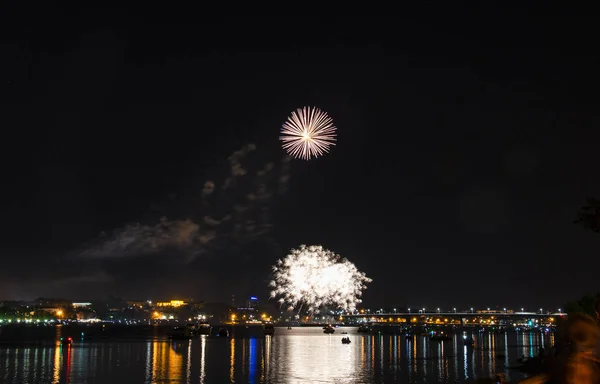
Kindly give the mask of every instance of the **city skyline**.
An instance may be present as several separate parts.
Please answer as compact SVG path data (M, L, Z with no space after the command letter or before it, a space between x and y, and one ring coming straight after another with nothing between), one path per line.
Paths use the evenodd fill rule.
M237 299L233 298L230 302L215 302L189 297L141 299L110 297L101 299L97 298L92 299L72 300L65 298L38 297L31 300L20 299L14 300L5 300L0 297L0 304L13 302L37 305L43 302L50 302L55 303L60 302L64 304L69 303L75 307L82 305L90 305L94 302L121 302L130 305L138 305L163 307L168 306L176 307L201 303L224 304L234 308L246 308L251 300L262 306L277 308L283 312L295 313L295 310L288 310L281 306L275 301L268 298L264 300L256 296L244 296ZM553 306L545 308L535 306L527 308L523 306L469 306L465 307L455 306L446 307L433 305L407 305L391 304L379 306L373 306L366 303L360 303L355 310L334 309L329 307L320 308L320 312L331 310L343 312L380 313L432 314L439 313L477 313L481 312L506 313L518 312L529 313L566 313L564 306Z

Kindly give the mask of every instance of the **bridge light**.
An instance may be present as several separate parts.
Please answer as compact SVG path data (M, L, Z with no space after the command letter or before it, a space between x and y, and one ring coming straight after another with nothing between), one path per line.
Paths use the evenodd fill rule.
M470 308L470 309L473 314L474 309L472 308Z

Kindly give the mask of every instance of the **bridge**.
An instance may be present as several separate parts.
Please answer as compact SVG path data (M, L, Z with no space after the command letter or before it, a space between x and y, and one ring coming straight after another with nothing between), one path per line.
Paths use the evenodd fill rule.
M434 325L493 326L502 326L506 325L519 326L553 325L562 318L566 318L567 314L561 311L557 312L524 312L502 311L475 311L461 312L455 311L449 312L433 311L429 312L420 310L416 313L408 312L385 312L349 314L340 316L340 320L346 323L351 323L355 324L368 322L375 323L405 323L415 325L429 324Z

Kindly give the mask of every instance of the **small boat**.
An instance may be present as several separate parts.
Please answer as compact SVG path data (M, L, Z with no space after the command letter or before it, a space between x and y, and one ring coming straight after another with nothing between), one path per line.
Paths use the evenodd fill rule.
M220 328L218 331L217 336L222 337L229 337L229 330L228 332L227 328Z
M60 339L60 343L63 344L67 344L69 345L73 343L73 339L70 337L61 337Z
M264 327L264 334L267 335L274 335L275 329L273 324L265 324Z
M331 326L330 325L323 328L323 333L330 334L331 334L335 333L335 329Z
M188 323L185 327L178 326L173 328L171 332L167 335L171 339L189 339L194 338L199 336L199 329L197 325L192 323Z
M350 341L349 337L345 337L341 339L342 344L349 344L351 343L351 339Z

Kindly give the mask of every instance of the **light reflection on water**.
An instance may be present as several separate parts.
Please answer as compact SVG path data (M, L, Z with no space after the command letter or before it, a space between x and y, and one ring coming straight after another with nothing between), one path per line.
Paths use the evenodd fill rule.
M428 382L462 382L466 380L492 376L497 373L507 373L509 380L518 381L524 377L517 371L510 370L520 356L535 356L541 347L548 349L554 342L553 334L525 333L472 333L476 343L475 348L463 346L462 335L455 335L448 341L430 341L427 337L390 335L365 335L356 333L356 328L341 328L333 335L323 334L321 328L301 328L290 330L278 328L274 337L258 338L221 338L204 336L198 339L179 341L156 340L129 342L76 342L72 345L38 346L14 346L0 345L0 383L131 383L135 382L156 383L317 383ZM347 331L352 343L347 345L341 343L341 331Z

